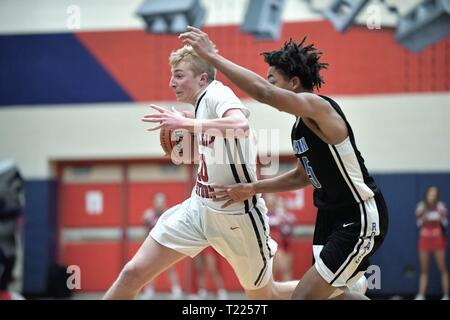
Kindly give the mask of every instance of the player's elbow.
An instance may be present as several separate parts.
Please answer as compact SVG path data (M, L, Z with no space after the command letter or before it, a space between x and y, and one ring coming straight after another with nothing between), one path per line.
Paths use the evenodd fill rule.
M234 137L239 138L244 138L249 136L250 125L247 119L237 119L236 123L235 121L235 126L233 130L233 133Z

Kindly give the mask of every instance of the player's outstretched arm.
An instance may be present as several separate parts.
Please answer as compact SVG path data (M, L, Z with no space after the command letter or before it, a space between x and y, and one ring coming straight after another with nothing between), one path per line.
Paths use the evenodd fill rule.
M310 93L297 93L277 87L273 85L257 74L232 62L224 57L220 55L206 33L194 27L188 27L188 32L180 34L179 38L182 40L183 44L192 46L199 56L211 63L229 79L245 92L258 101L272 106L281 111L289 113L298 116L306 116L312 118L316 118L318 113L328 110L330 107L326 101L314 94Z
M299 189L305 187L311 183L306 173L300 163L298 163L297 168L293 169L288 172L273 178L261 180L251 183L243 183L226 186L222 185L212 184L211 186L215 191L209 194L215 196L214 201L223 201L222 209L234 203L243 201L249 199L254 195L258 193L268 193L288 191Z
M199 120L192 117L194 116L186 113L186 111L180 112L172 108L172 110L168 110L162 107L152 104L151 107L158 112L156 112L143 116L142 121L145 122L159 124L146 130L153 131L162 128L173 130L176 129L185 129L193 133L207 133L212 136L215 135L220 135L224 137L230 137L230 136L239 138L248 136L249 126L248 121L242 112L238 109L231 109L227 110L222 118L215 119Z

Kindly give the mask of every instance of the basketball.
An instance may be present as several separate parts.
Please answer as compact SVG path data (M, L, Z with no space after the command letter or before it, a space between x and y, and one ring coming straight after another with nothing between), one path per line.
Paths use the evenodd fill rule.
M184 129L178 129L172 130L164 128L161 128L160 133L160 143L163 150L166 156L171 158L174 163L179 164L190 164L194 162L195 142L195 138L193 134L188 131Z

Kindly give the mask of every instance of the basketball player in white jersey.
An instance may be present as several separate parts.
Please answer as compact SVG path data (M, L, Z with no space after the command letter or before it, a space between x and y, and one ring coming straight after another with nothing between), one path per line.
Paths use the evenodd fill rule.
M259 194L255 194L251 199L236 203L222 210L221 204L213 201L211 184L230 184L242 182L250 183L256 181L256 150L248 120L249 111L228 87L215 80L215 68L198 57L191 47L184 47L172 53L169 59L172 74L170 85L176 95L178 101L192 104L196 108L189 118L176 111L172 111L153 105L157 112L144 117L143 121L160 124L149 130L155 130L163 127L170 129L184 128L197 135L199 155L199 167L196 184L190 198L166 211L160 218L134 257L125 266L117 279L105 295L105 299L133 299L142 287L172 265L187 256L194 257L210 245L229 262L249 299L290 299L298 281L279 283L272 280L272 261L278 245L270 237L266 206Z

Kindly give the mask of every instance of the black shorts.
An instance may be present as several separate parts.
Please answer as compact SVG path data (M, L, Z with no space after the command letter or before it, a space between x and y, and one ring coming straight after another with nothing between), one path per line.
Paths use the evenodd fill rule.
M381 193L377 193L374 197L367 200L362 203L352 205L340 210L318 210L313 242L313 252L315 268L327 282L336 287L348 285L357 280L361 273L366 271L370 264L368 259L379 247L383 241L387 232L388 224L388 211L385 202Z

